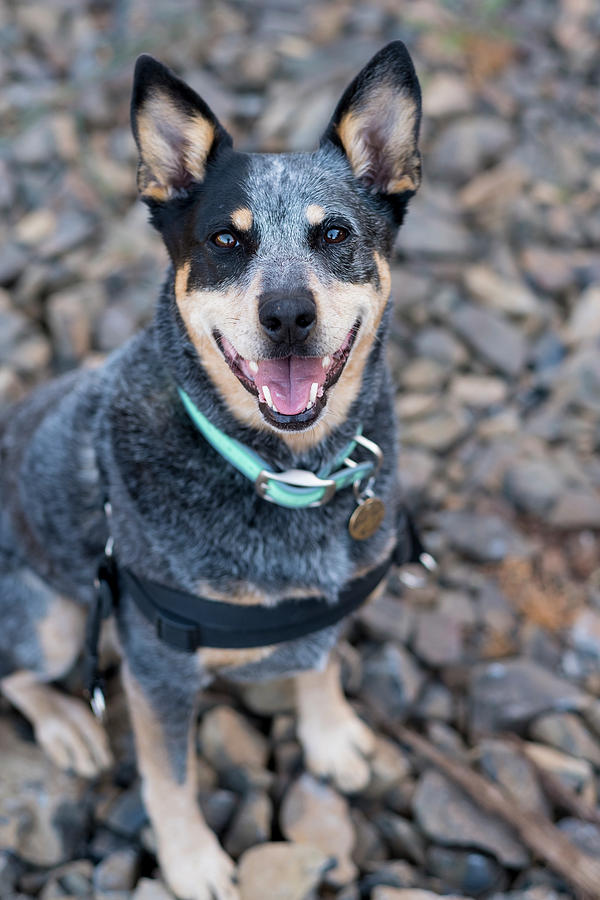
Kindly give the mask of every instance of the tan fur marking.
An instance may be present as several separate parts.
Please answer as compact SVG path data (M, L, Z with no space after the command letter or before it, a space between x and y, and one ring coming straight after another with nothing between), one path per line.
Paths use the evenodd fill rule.
M320 596L320 591L297 587L289 587L277 594L269 595L250 583L236 585L227 591L219 591L209 584L204 582L199 582L196 586L197 593L209 599L242 605L255 605L272 606L284 598L290 599L295 597ZM197 657L204 668L215 669L232 666L236 666L258 661L269 656L277 648L271 646L243 649L231 649L203 648L197 652Z
M142 195L162 202L173 194L172 184L182 164L193 180L200 181L204 178L206 160L215 137L214 125L199 114L187 114L175 106L168 95L159 90L147 99L137 117L137 129L141 160L138 176L138 186ZM173 146L183 142L182 155Z
M83 643L86 614L84 609L79 605L65 597L57 596L55 600L51 602L47 615L36 623L37 637L42 650L43 660L43 666L48 678L55 679L67 672L77 657Z
M163 872L171 888L177 896L193 898L211 896L211 890L217 897L235 897L228 883L234 868L204 821L196 800L197 772L195 760L195 716L190 723L188 742L188 754L185 783L180 784L173 778L164 739L164 725L159 722L144 693L128 668L124 663L122 675L127 695L135 737L139 771L142 776L144 802L156 834L159 858Z
M253 215L251 210L246 207L241 207L233 211L231 218L233 224L240 232L248 232L252 228L253 222Z
M384 188L387 193L395 193L407 190L416 190L420 182L420 159L415 151L414 130L417 112L414 101L407 94L399 94L391 85L383 84L378 90L371 92L364 106L349 110L342 118L337 127L338 134L355 174L359 178L370 174L372 163L372 150L367 138L371 124L376 125L381 139L385 144L385 151L392 176Z
M306 217L309 223L314 226L320 224L324 220L326 212L322 206L317 204L309 204L306 209Z
M232 414L243 424L259 430L270 430L259 411L256 399L249 394L229 368L212 335L213 329L217 329L230 339L236 347L247 346L255 349L243 350L244 358L258 358L257 340L260 334L257 298L260 287L260 275L255 276L247 290L241 289L228 292L195 290L186 293L184 287L188 280L182 274L178 290L176 283L176 298L181 315L191 340L207 373Z
M358 717L344 696L341 686L340 665L334 658L324 671L309 671L301 673L294 678L298 719L297 732L305 754L307 768L318 777L331 777L342 791L352 792L360 789L366 785L370 776L370 768L365 758L374 750L374 737L371 731Z
M174 290L175 288L175 297L179 305L179 301L185 302L187 292L187 288L191 266L190 261L186 261L181 267L176 270Z

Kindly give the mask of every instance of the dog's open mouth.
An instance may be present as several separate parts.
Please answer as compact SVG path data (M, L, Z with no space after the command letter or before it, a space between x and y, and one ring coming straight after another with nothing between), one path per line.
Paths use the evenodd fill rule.
M248 360L239 355L231 343L217 332L215 338L230 368L242 384L249 392L258 397L259 407L265 419L280 428L292 430L300 430L307 427L317 419L326 402L327 391L339 378L351 351L360 324L358 320L350 330L340 348L331 355L320 357L306 357L292 356L276 359Z

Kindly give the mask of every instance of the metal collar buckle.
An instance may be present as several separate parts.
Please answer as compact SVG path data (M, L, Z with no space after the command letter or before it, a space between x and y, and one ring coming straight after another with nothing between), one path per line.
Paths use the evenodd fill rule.
M307 508L319 507L325 505L334 496L336 489L336 482L331 479L323 479L306 470L291 469L278 473L270 472L263 470L259 473L255 481L255 489L260 497L270 502L274 502L267 493L269 482L274 481L297 487L312 489L317 488L323 489L323 496L317 501L307 504Z

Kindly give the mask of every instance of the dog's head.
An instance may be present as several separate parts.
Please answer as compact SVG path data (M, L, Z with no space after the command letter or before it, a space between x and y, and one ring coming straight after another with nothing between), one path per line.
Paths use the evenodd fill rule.
M160 63L145 54L137 61L132 104L132 125L139 152L138 183L141 197L147 202L173 262L177 308L200 361L233 414L244 424L279 432L304 431L317 439L343 418L361 389L363 372L390 293L388 257L407 204L420 183L420 159L417 147L420 116L420 89L409 54L401 42L393 42L376 55L344 92L316 152L300 154L249 154L233 151L230 137L198 94Z

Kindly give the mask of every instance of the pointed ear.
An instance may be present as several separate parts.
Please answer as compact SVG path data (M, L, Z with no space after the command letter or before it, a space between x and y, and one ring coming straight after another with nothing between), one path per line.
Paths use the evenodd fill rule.
M331 142L342 149L349 161L355 176L377 193L392 195L414 193L419 186L421 178L420 154L417 147L421 112L421 97L419 84L412 61L404 44L396 40L378 52L344 92L321 142Z
M231 139L204 101L184 82L169 69L149 55L144 54L136 61L131 108L131 120L134 137L139 151L138 187L142 200L159 203L184 194L194 184L203 181L208 158L221 145L231 145Z

